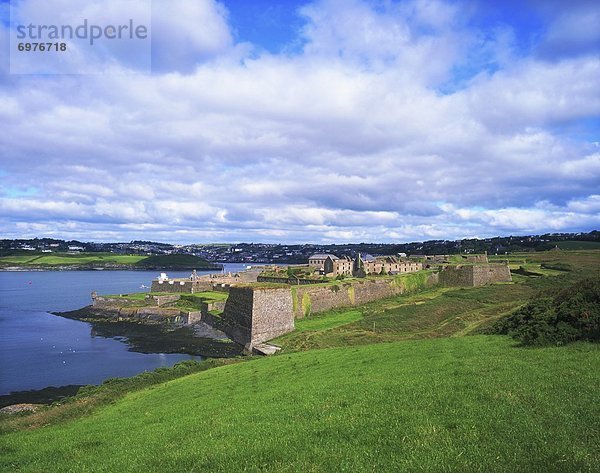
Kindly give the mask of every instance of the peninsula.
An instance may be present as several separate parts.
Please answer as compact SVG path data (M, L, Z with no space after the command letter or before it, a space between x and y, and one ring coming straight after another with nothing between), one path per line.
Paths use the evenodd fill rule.
M197 269L202 270L221 270L223 265L216 263L211 263L200 257L182 254L146 255L126 255L110 253L88 252L82 252L76 251L51 253L27 251L16 251L0 256L0 270L11 271L52 270L168 270L172 271Z

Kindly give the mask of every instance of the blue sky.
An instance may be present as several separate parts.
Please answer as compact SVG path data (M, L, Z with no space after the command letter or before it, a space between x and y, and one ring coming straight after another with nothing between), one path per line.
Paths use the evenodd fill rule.
M122 50L109 57L110 73L70 75L21 75L8 72L8 2L0 2L0 127L0 238L45 236L99 241L140 239L173 242L392 242L599 229L600 221L600 8L596 1L320 0L316 1L156 0L152 1L152 73L140 69L132 51ZM23 0L12 5L35 13L40 21L57 11L72 22L81 20L82 0ZM107 66L82 54L73 65L86 71ZM113 0L98 0L106 11L120 3ZM132 0L132 5L147 6L148 0Z

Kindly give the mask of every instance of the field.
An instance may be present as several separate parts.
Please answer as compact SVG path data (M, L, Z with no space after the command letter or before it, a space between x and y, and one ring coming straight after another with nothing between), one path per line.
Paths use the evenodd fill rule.
M128 269L139 269L165 267L199 269L210 265L206 260L190 255L119 255L111 253L85 253L73 254L63 253L47 254L35 253L33 254L19 254L0 257L0 268L15 266L26 268L34 268L51 269L57 267L85 267L112 268L122 266Z
M101 400L93 396L11 420L0 417L0 425L7 433L0 437L0 471L379 471L594 472L600 463L600 345L581 342L559 347L525 348L506 336L482 335L494 321L522 305L540 291L555 291L585 276L596 276L600 267L600 251L556 251L510 255L510 265L525 270L509 283L466 289L437 287L352 308L342 309L298 320L296 331L275 341L284 348L280 355L222 366ZM28 425L45 427L25 430Z
M600 405L597 401L600 346L583 343L561 348L521 349L504 337L476 337L413 341L299 353L222 367L199 373L132 394L86 418L30 432L10 434L2 438L2 471L303 471L595 471L600 459L598 444Z
M596 250L600 249L600 242L582 241L565 241L561 242L557 242L557 246L562 250Z

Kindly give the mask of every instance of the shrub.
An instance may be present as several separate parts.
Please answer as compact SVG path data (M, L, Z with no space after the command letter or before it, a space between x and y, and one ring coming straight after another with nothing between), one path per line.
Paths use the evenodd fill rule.
M541 294L506 318L499 320L492 328L493 333L507 334L527 345L534 345L563 344L578 340L600 341L600 279L589 278L578 282L562 290L556 295Z

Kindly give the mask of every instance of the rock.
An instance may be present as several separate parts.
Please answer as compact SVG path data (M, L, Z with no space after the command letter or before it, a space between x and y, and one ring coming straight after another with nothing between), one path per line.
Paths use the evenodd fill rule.
M5 408L0 409L0 413L7 414L14 414L24 412L34 412L44 405L40 404L28 404L22 403L24 404L16 404L4 407Z
M258 344L253 347L253 352L260 355L268 356L277 353L277 351L281 350L281 347L273 345L267 344Z

